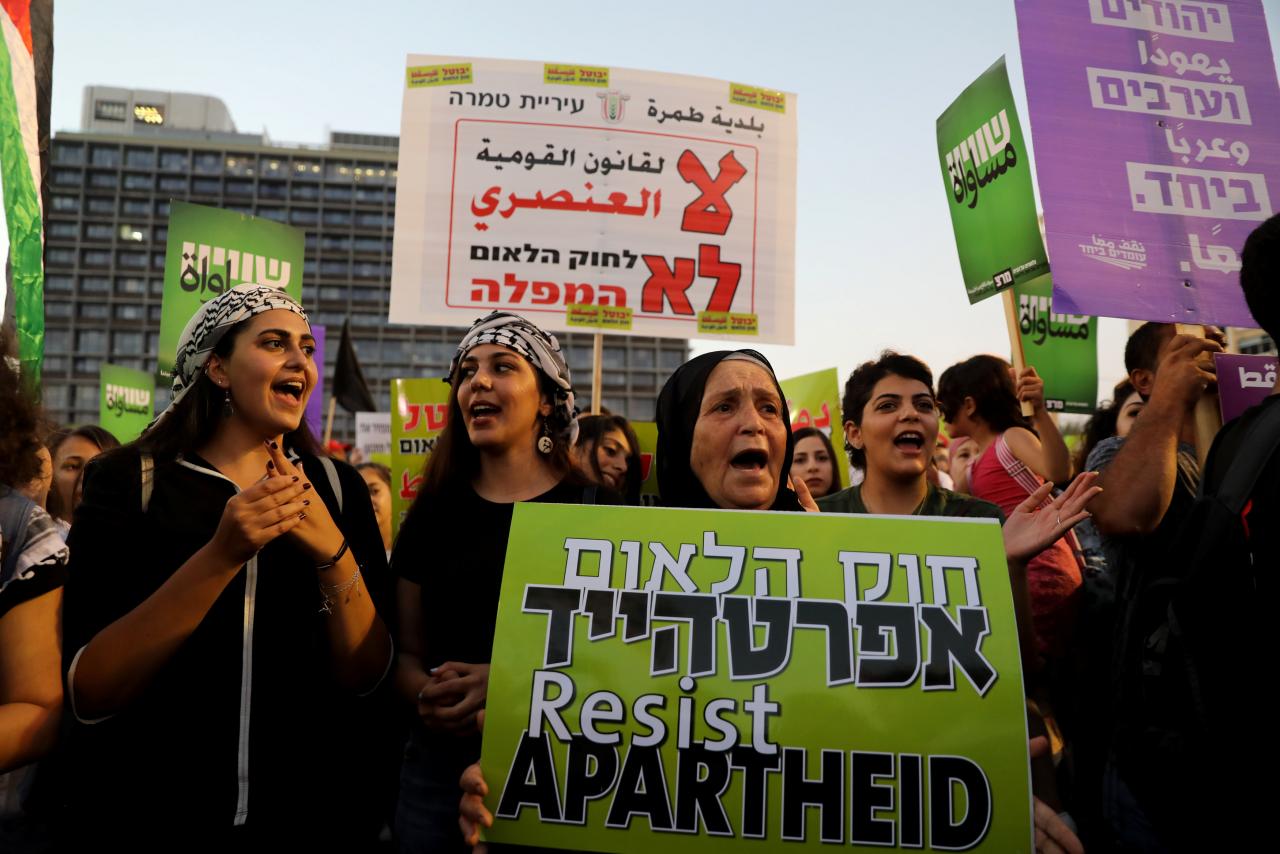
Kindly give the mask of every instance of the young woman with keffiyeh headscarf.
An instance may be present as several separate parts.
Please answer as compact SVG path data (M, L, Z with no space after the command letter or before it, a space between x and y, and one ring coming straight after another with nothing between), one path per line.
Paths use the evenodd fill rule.
M242 284L205 304L188 324L179 343L171 404L136 442L91 463L69 545L72 555L64 609L67 698L74 717L66 746L69 848L116 838L135 846L249 848L277 839L359 843L364 831L378 831L368 795L375 693L391 663L391 642L374 602L386 587L385 555L363 481L350 467L319 459L301 418L317 376L310 326L302 308L282 291Z
M480 756L476 719L486 700L490 659L509 531L515 502L620 503L616 495L586 484L574 473L569 455L577 430L572 383L558 340L516 314L495 312L478 320L464 336L451 363L447 380L451 385L448 420L428 462L420 493L402 524L392 555L392 571L397 575L398 645L397 689L417 713L403 762L396 828L402 852L465 850L457 824L457 782L463 769Z

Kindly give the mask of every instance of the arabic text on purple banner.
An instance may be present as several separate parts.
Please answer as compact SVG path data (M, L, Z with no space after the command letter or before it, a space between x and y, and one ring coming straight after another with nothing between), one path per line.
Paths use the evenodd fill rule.
M325 384L325 337L326 327L322 325L311 325L311 331L316 343L316 348L313 358L317 371L317 383L308 400L303 417L318 441L323 435L325 407L326 403L324 392Z
M1061 312L1177 322L1254 326L1239 287L1239 253L1248 234L1273 212L1273 199L1280 199L1280 94L1261 0L1210 2L1139 0L1016 0L1018 27L1056 306Z
M1276 366L1280 360L1275 356L1263 355L1214 354L1222 419L1225 423L1237 417L1247 409L1262 402L1271 393L1276 381Z

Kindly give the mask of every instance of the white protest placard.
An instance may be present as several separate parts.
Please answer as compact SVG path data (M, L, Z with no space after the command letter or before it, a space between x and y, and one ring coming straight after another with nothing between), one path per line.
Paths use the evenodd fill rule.
M794 258L797 102L795 94L700 77L570 64L410 55L407 60L398 173L390 319L396 323L466 326L491 309L515 310L551 330L579 329L664 337L725 336L741 342L794 343Z
M391 412L355 412L356 436L355 446L361 451L363 459L370 460L373 453L389 455L391 451Z

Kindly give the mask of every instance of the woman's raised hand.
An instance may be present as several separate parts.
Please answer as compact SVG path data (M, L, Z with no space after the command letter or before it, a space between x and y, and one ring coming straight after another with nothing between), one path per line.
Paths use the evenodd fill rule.
M308 492L309 503L299 524L290 528L292 539L318 563L328 560L342 547L343 536L329 512L323 500L318 499L306 478L305 472L286 457L277 441L267 442L270 459L268 466L268 476L283 476L300 482Z
M1053 487L1052 483L1045 483L1016 508L1009 516L1003 528L1006 556L1010 562L1026 562L1061 537L1074 526L1090 516L1085 508L1090 500L1101 492L1102 488L1094 485L1099 473L1090 471L1079 474L1063 493L1042 509L1036 509L1049 495Z
M302 524L310 509L307 489L303 480L296 476L275 475L262 480L231 498L227 503L211 544L220 552L240 564L247 562L266 544Z

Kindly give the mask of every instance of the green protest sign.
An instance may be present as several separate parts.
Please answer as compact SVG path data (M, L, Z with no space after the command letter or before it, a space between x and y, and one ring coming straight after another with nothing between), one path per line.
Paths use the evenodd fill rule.
M153 418L155 381L154 376L146 372L109 364L102 364L100 368L100 399L99 424L113 435L122 443L127 443L138 437Z
M529 504L515 505L492 659L482 757L495 821L487 839L557 849L605 852L689 852L778 850L783 843L833 843L868 852L886 846L1003 852L1032 848L1026 717L1014 614L1000 528L996 521Z
M653 422L630 421L630 425L634 431L638 440L642 471L641 496L643 505L656 505L659 493L656 474L657 424Z
M161 374L172 374L178 340L186 324L202 304L240 283L252 282L279 288L301 301L304 245L304 231L283 224L216 208L175 201L171 205L168 229L158 360Z
M393 538L398 534L400 524L419 491L427 459L447 421L450 386L439 379L414 378L391 380L391 434L392 516Z
M1032 188L1029 151L1023 136L1012 95L1004 56L972 83L937 120L937 136L940 166L946 189L966 291L971 304L1048 272L1049 266L1037 219Z
M1059 412L1089 414L1095 410L1097 397L1097 319L1091 316L1058 314L1052 310L1052 277L1047 274L1016 287L1019 329L1026 364L1034 367L1044 380L1046 409Z
M837 484L834 491L849 486L849 474L850 462L844 447L844 439L841 403L842 398L839 376L836 367L780 381L786 398L793 430L810 426L818 428L830 438L836 457L833 463L837 476Z

